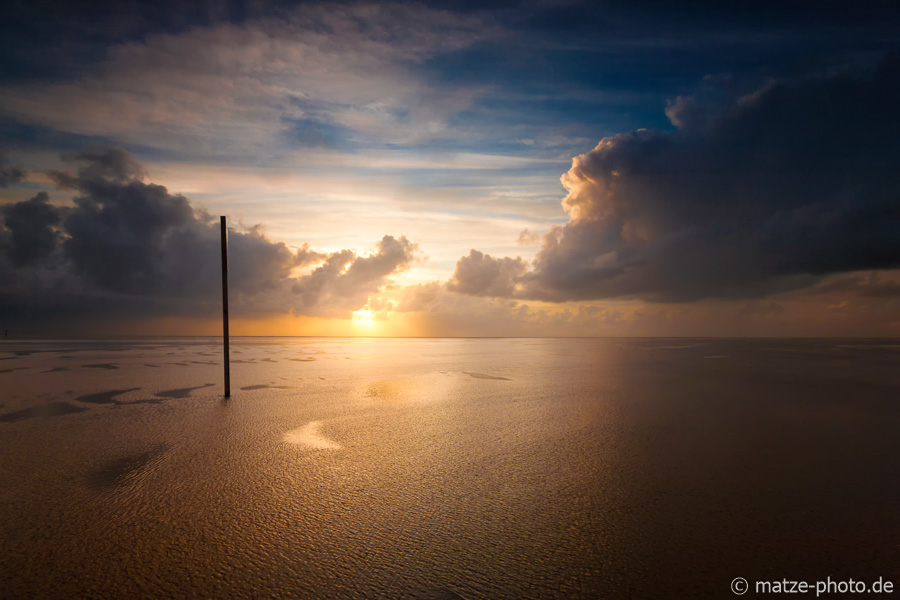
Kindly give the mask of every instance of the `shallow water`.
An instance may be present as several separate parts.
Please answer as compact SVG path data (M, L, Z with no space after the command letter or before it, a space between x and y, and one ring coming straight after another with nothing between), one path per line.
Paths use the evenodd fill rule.
M900 587L900 403L900 342L889 340L479 339L272 339L233 340L232 399L222 399L220 348L214 339L0 342L0 563L5 597L468 598L723 598L734 579L891 579Z

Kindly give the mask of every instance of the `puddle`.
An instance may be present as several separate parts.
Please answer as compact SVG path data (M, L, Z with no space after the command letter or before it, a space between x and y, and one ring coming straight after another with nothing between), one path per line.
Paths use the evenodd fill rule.
M127 392L142 389L140 388L129 388L131 389L113 390L91 394L83 395L75 398L77 401L96 404L123 404L113 398Z
M157 397L162 398L177 399L189 397L191 392L195 390L201 389L215 385L212 383L208 383L203 385L194 387L173 389L159 392L155 394Z

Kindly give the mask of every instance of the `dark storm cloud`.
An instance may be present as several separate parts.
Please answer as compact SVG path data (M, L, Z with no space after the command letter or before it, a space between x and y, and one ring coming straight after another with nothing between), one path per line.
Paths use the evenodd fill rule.
M94 303L122 313L187 315L218 297L220 282L219 220L202 210L195 209L184 196L169 193L165 187L142 181L144 170L128 153L118 149L99 149L63 157L78 166L76 172L50 172L51 177L61 189L74 190L73 206L52 206L45 191L29 200L0 206L0 280L5 298L14 298L16 304L33 306L31 299L40 298L40 304L52 307L54 303ZM404 238L384 237L373 256L358 256L348 249L325 256L306 247L294 250L266 238L259 226L250 229L229 229L229 281L236 309L248 314L293 312L343 317L365 305L369 295L387 283L390 275L409 266L417 247ZM296 275L296 268L314 269L305 276Z
M481 257L473 270L471 254L459 261L453 284L457 290L475 294L494 289L500 295L558 301L632 296L659 301L687 301L710 297L759 297L773 292L806 287L828 274L861 270L890 269L900 266L900 195L895 165L900 164L900 84L900 60L894 55L872 73L847 72L771 85L713 110L690 98L675 99L666 112L679 129L670 133L640 130L603 139L593 151L575 158L571 170L561 179L569 193L562 202L570 221L546 234L532 271L512 279L499 258Z
M54 227L61 221L58 209L48 204L49 196L46 192L41 192L31 199L14 204L0 206L0 215L5 225L5 229L0 231L0 251L7 255L14 266L22 266L45 259L52 253L56 246L59 234Z

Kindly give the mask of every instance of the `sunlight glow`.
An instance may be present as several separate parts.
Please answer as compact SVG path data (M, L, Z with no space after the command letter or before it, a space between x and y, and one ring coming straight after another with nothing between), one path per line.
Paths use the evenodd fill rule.
M353 312L353 319L354 323L364 325L370 326L374 325L375 321L374 314L371 310L364 308Z

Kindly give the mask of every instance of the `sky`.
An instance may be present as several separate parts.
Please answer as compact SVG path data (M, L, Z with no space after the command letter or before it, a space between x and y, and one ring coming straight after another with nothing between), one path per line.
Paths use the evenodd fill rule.
M900 13L895 2L470 2L396 3L247 1L78 3L56 0L11 1L0 22L0 327L14 336L209 335L222 332L218 216L228 216L232 334L239 335L480 336L900 336Z

